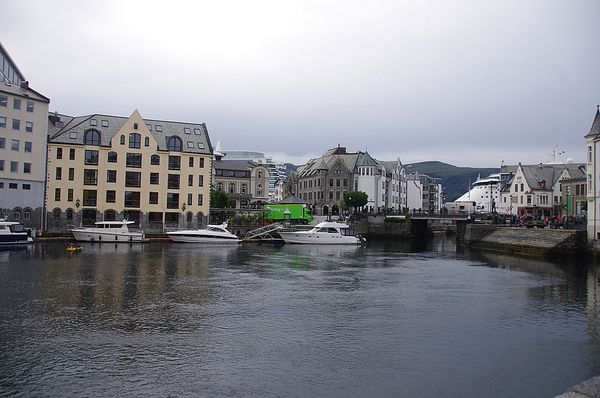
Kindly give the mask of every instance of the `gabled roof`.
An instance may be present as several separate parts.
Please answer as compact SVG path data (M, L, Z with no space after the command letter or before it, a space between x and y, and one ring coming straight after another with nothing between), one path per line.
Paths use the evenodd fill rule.
M135 110L130 117L126 117L96 114L75 117L56 113L49 113L48 138L50 143L74 144L83 145L84 132L90 129L99 130L101 139L100 146L110 147L112 138L117 135L128 120L133 117L141 117ZM167 141L170 137L176 136L182 139L182 153L213 154L207 129L205 123L193 123L166 121L151 119L142 119L144 126L140 126L141 129L148 129L157 142L159 150L168 151ZM160 126L160 131L156 131L156 126ZM185 132L186 127L190 133Z
M567 164L540 164L536 165L520 165L522 172L529 187L536 190L545 189L551 190L553 186L557 183L565 170L570 178L580 178L585 177L585 165L573 163ZM545 181L545 188L542 187L542 181ZM512 182L512 178L509 182Z
M597 107L597 111L594 118L592 125L589 132L588 133L585 137L586 138L596 135L600 135L600 105L598 106Z
M355 166L359 167L362 166L378 166L378 164L376 160L371 157L368 153L369 152L359 152L358 154L358 158Z
M307 202L294 195L291 195L278 202L280 204L304 204Z

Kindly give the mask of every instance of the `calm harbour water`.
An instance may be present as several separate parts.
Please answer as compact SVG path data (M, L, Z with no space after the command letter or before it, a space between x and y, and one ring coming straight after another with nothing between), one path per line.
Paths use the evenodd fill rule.
M28 249L0 252L0 396L191 396L410 397L551 397L600 372L600 327L598 304L600 300L600 270L585 264L557 264L502 255L457 252L453 239L437 238L425 245L395 244L371 244L367 247L285 246L253 245L227 246L203 246L162 243L139 245L85 245L82 253L66 254L65 243L41 244Z

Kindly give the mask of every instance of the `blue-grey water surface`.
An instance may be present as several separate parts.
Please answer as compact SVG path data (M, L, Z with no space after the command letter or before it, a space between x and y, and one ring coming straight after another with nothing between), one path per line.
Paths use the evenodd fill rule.
M551 397L588 378L600 374L600 352L598 310L600 272L590 265L557 263L511 257L506 255L457 252L453 239L437 238L426 246L386 243L357 247L242 245L221 246L156 243L141 245L85 245L82 253L66 254L65 243L49 243L22 250L0 252L0 396L162 396L251 397L289 396L308 397Z

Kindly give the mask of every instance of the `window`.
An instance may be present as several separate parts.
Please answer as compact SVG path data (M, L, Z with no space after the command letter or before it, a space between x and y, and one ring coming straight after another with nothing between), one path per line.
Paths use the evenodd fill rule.
M96 206L97 202L97 191L95 190L83 190L83 206Z
M84 134L84 144L87 145L92 145L99 146L100 144L100 134L97 130L91 129L92 130L87 130Z
M200 207L203 203L203 194L198 194L198 204Z
M11 150L14 151L19 151L20 141L16 139L12 139L11 142Z
M125 185L127 187L140 187L141 185L141 173L139 172L133 172L127 171L125 177L126 178Z
M0 137L0 149L4 149L5 147L5 139L4 137Z
M190 141L187 141L187 147L191 149L194 148L194 143Z
M66 217L69 221L73 220L73 216L74 212L72 209L68 209L66 213Z
M116 182L117 176L117 171L115 170L107 170L107 182L112 182L112 183Z
M54 200L56 201L60 201L61 199L61 189L59 188L55 188L55 196Z
M84 169L84 185L97 185L98 170L92 169Z
M178 209L179 207L179 194L177 193L167 193L167 208L170 209Z
M348 186L348 182L347 178L344 178L343 181L343 186L346 187Z
M126 136L122 135L120 137L120 145L125 145L125 137Z
M69 155L69 160L75 160L75 150L74 148L70 148Z
M195 135L199 135L201 134L201 130L197 128L194 128L194 133Z
M24 161L23 168L23 173L28 174L32 173L31 172L31 163L25 162Z
M262 184L257 184L257 187L256 194L259 198L260 197L263 195L263 190L262 192L263 187Z
M77 139L78 135L77 132L70 132L69 135L70 139L74 139L73 140Z
M188 205L192 205L193 203L193 198L192 200L193 196L191 193L188 193L187 202ZM191 213L187 213L190 215L191 215ZM191 221L192 220L188 221L191 222Z
M198 148L200 149L204 149L205 147L206 146L202 143L198 143Z
M129 148L133 148L138 149L141 147L141 135L138 133L133 133L129 134Z
M25 131L28 132L33 132L33 122L26 121L25 124Z
M21 108L21 99L15 98L13 100L13 108L17 110L20 110Z
M8 97L4 95L0 95L0 106L7 107Z
M158 185L159 183L159 173L150 173L150 184L154 185Z
M134 123L133 129L134 128L136 131L138 128L138 123Z
M199 166L200 168L204 168L204 158L200 158L199 161Z
M14 210L13 215L13 217L15 220L19 220L21 217L21 211L17 209L18 210Z
M144 144L147 147L149 147L150 142L149 137L145 137Z
M126 159L126 165L127 167L140 168L142 167L142 154L128 153L127 152Z
M187 134L191 134L191 129L186 127L185 129L184 127L184 133Z
M242 183L241 186L240 192L243 194L246 194L247 190L247 188L246 183Z
M20 130L20 120L18 119L13 119L12 122L12 129L15 130Z
M155 125L155 131L158 132L162 132L162 126L160 125Z
M151 165L160 165L160 156L158 155L151 155Z
M194 165L194 159L193 157L189 157L188 164L189 162L189 167L193 167Z
M25 210L24 213L24 219L29 220L31 219L31 211L29 210Z
M524 184L522 183L521 182L520 187L521 192L525 191L524 190Z
M116 201L116 191L114 190L107 190L106 193L106 202L109 203L115 203Z
M60 209L56 208L54 208L52 214L53 212L53 218L55 221L59 221L61 217L61 213Z
M168 177L168 189L179 189L180 187L180 176L177 174L169 174Z
M588 163L591 163L592 161L592 147L590 146L588 146Z
M181 157L179 156L169 156L169 167L168 165L169 170L180 170L181 166Z
M108 152L107 159L108 162L112 163L116 163L118 160L118 155L116 152L112 151L110 152Z
M61 180L62 178L62 168L60 167L56 167L55 174L55 179L57 180Z
M93 126L97 126L98 124L97 119L90 119L90 125Z
M68 202L72 202L73 200L73 190L74 189L70 188L68 190L68 196L67 200Z
M31 101L27 101L26 106L26 111L29 112L34 112L34 103Z
M198 178L199 183L199 187L203 187L203 175L199 175Z
M15 173L18 172L18 161L11 161L10 164L10 171Z
M334 181L331 177L329 181L329 186L332 187L333 187L334 183Z
M18 189L18 184L16 183L9 183L9 189L16 189L14 190Z
M25 190L31 190L31 185L29 184L22 184L22 189Z
M150 124L146 124L147 127L149 131L152 131L152 125Z
M182 141L178 136L173 136L169 138L168 143L168 150L171 151L182 151Z
M85 164L88 165L98 165L98 154L99 154L98 150L85 150Z
M109 125L109 124L108 120L101 120L101 126L104 127L108 127Z
M188 186L193 186L193 175L188 175Z
M0 116L0 128L6 128L7 118L2 116Z
M149 192L149 204L158 204L158 192Z
M229 188L228 192L232 194L235 193L235 183L231 182L233 183L229 183Z
M32 152L32 142L26 141L25 140L24 147L24 152Z

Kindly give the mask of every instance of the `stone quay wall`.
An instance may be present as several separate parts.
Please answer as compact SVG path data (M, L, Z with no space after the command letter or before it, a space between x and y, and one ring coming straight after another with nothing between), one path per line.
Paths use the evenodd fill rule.
M587 248L585 231L556 229L519 228L493 225L484 225L468 224L466 228L463 243L470 247L497 251L510 252L516 254L531 256L570 256L587 254Z

